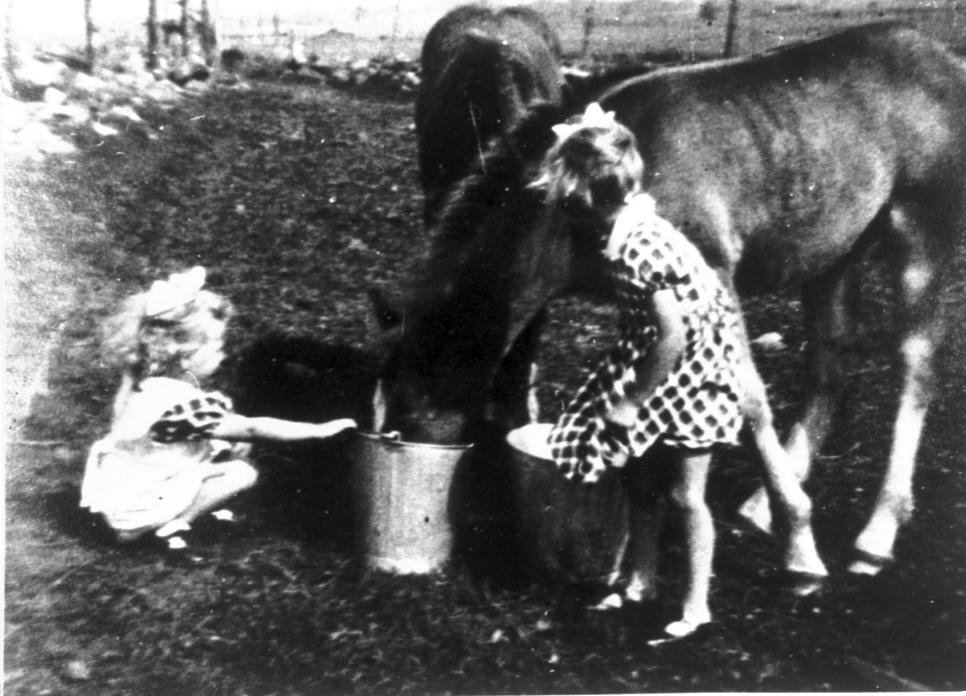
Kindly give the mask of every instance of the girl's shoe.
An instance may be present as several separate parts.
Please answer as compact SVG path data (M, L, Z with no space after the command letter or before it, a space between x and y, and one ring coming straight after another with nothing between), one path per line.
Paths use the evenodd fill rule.
M610 611L621 609L624 605L624 598L622 594L617 592L609 594L595 604L587 608L593 611L597 611L601 612Z
M706 621L695 622L688 620L683 619L672 622L665 626L662 637L654 639L648 641L648 646L655 647L678 641L696 634L704 628L710 625L710 619Z
M186 521L180 518L175 518L159 528L155 531L155 536L159 538L167 538L182 533L190 531L191 527Z

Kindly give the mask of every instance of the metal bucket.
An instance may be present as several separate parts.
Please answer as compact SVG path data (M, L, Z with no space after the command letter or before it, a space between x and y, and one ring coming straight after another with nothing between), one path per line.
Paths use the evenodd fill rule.
M440 570L450 557L453 539L449 515L451 489L456 465L471 445L439 445L403 442L388 435L357 433L353 466L359 539L367 568L405 574L424 574Z
M546 443L552 424L531 424L510 432L506 438L514 453L514 484L518 529L525 552L524 562L532 572L572 582L599 582L612 583L617 577L628 537L627 498L620 469L608 469L593 486L566 480L549 458L549 448Z

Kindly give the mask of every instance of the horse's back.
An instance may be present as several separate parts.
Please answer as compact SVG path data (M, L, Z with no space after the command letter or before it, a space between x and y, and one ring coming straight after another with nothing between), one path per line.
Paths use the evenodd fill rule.
M934 195L944 206L960 206L966 181L966 73L958 59L937 43L902 25L879 24L851 29L826 38L758 56L667 69L625 82L604 95L602 102L634 130L640 142L650 188L667 216L690 229L713 264L724 266L748 265L772 270L771 276L758 279L762 290L795 283L822 272L828 264L848 252L882 208L903 195Z
M737 108L771 109L770 119L776 128L792 128L791 119L807 111L864 109L872 124L899 116L905 124L921 106L958 115L966 109L966 70L962 61L938 43L903 25L884 23L853 28L825 38L760 55L664 69L628 80L609 90L600 100L610 108L616 108L624 121L639 128L651 118L660 119L666 127L669 116L679 122L697 119L712 128L716 121L735 120Z

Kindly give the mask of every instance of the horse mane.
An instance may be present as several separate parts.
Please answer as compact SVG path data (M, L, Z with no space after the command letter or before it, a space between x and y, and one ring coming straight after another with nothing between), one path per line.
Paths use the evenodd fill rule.
M452 280L457 277L478 245L479 238L488 228L479 221L495 208L503 208L520 197L531 198L534 210L542 203L543 193L526 188L528 176L533 175L543 156L555 141L551 126L564 120L569 115L558 105L541 102L530 106L527 112L506 134L492 139L472 170L455 185L447 195L432 231L431 247L410 293L413 302L429 302L452 289Z

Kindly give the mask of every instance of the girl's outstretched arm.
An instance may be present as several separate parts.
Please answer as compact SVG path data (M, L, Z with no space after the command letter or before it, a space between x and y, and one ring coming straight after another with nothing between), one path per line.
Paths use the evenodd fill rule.
M293 421L267 417L247 417L235 414L227 414L205 433L210 437L230 441L243 441L262 440L282 442L293 442L328 438L348 429L357 428L356 421L350 418L338 419L322 423L312 423Z
M657 337L649 352L637 368L634 381L626 387L624 396L606 416L607 420L626 427L634 424L639 410L643 404L668 376L685 349L686 337L686 329L681 306L673 290L669 289L661 289L651 295L647 310L657 329Z

